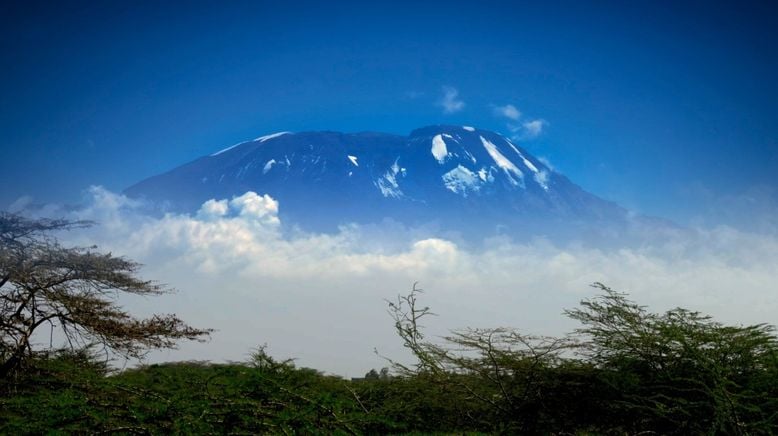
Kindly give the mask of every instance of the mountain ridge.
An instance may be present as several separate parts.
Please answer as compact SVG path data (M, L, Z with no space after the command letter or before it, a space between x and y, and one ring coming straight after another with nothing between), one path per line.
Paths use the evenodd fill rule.
M406 136L376 132L345 133L332 131L277 132L233 145L132 185L123 192L131 198L143 198L168 211L193 212L208 199L230 198L248 191L270 195L279 201L282 221L316 231L328 231L348 223L375 223L388 218L411 226L433 222L444 228L462 233L477 233L481 236L506 228L509 233L529 234L530 230L563 225L574 229L623 228L630 226L631 214L619 205L587 192L499 133L467 126L433 125L416 129ZM484 226L478 231L469 231L473 225Z

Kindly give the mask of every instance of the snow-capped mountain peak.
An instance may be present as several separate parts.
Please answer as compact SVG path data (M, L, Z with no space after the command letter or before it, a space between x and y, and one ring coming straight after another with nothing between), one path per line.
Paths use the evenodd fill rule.
M408 136L366 132L349 134L334 132L281 132L269 134L226 148L128 188L125 192L132 197L144 197L177 210L195 211L205 201L212 198L228 198L249 191L270 195L280 202L281 218L313 228L355 222L377 221L387 217L402 221L459 221L468 216L496 223L552 219L616 219L625 214L623 209L583 191L562 175L555 172L518 145L496 133L467 126L429 126L415 130Z

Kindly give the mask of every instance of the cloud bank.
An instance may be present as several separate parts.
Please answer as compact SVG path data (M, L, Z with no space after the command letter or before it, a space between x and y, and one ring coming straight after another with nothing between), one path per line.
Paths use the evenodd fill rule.
M440 315L427 321L430 334L443 334L451 328L511 326L532 334L562 334L575 326L560 314L593 293L588 285L596 281L630 293L634 299L655 311L681 306L711 314L722 321L740 323L777 322L778 302L774 297L778 287L778 236L766 234L753 234L726 227L704 229L657 244L604 250L577 244L559 246L542 239L523 244L504 238L488 240L479 250L468 250L442 238L415 238L412 231L392 233L391 245L357 225L345 226L333 235L286 231L277 213L284 206L268 196L249 192L235 198L209 200L195 215L171 214L160 217L144 215L142 204L100 188L91 188L86 207L68 213L71 218L98 220L100 226L60 235L67 244L93 245L146 264L141 275L179 288L178 294L147 300L126 300L127 307L140 313L173 312L195 325L217 329L209 344L182 344L181 350L161 352L150 356L151 361L192 359L217 360L244 360L251 349L266 342L274 355L299 358L298 364L350 376L361 376L370 369L387 365L372 350L398 359L406 356L385 309L385 299L407 292L416 280L425 291L422 301Z

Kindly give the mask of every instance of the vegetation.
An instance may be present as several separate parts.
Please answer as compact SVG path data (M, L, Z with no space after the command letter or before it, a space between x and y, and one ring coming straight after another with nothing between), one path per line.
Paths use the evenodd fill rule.
M208 335L208 331L190 327L174 315L156 315L147 319L138 319L125 311L115 302L121 293L145 296L162 294L169 291L156 283L140 279L135 276L139 264L120 257L94 252L94 248L64 247L52 236L53 232L92 225L90 222L46 219L34 220L0 212L0 377L9 377L34 356L33 340L35 334L45 327L49 328L49 349L53 346L56 334L67 342L70 352L100 346L108 351L130 357L141 357L148 349L173 347L177 339L196 339Z
M94 340L116 351L132 354L151 347L172 345L175 338L199 338L205 331L188 328L179 321L143 323L117 309L105 290L158 290L150 284L134 278L128 261L77 249L64 249L41 236L65 223L23 221L11 229L27 228L26 232L3 233L2 346L3 364L19 356L16 364L0 377L0 434L36 434L49 432L167 434L171 433L372 434L437 433L584 434L778 434L778 340L771 325L727 326L684 308L656 314L597 282L598 295L565 312L581 326L565 337L530 336L508 328L458 330L436 342L428 340L419 325L431 310L420 305L421 291L416 288L388 305L399 338L415 357L415 364L406 365L390 361L391 368L369 371L363 379L347 380L272 358L261 346L247 362L227 364L192 362L143 366L115 372L90 345ZM46 316L69 327L81 339L65 349L33 350L23 333ZM72 278L52 287L52 277Z

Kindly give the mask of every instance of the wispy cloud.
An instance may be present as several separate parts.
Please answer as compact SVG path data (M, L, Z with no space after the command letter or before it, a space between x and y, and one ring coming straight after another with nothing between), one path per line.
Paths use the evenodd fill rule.
M409 90L411 91L406 91L404 94L404 98L412 100L414 100L424 96L424 93L419 91L413 90Z
M689 219L698 225L709 226L717 224L723 224L745 229L750 229L760 232L778 234L778 187L764 184L751 185L739 191L721 194L699 182L694 182L681 188L682 201L688 205L693 205L692 210L696 211Z
M448 86L444 86L442 90L443 90L443 95L441 99L437 104L443 108L443 112L447 114L454 113L461 111L465 106L465 102L459 98L459 91L455 88Z
M25 195L18 198L7 207L8 211L12 213L17 213L23 211L27 207L33 203L33 199L30 195Z
M522 113L515 105L509 103L504 105L493 105L493 114L498 117L507 119L506 126L511 135L511 139L517 141L524 140L528 140L536 138L542 134L548 125L548 122L539 118L529 119L524 117Z
M501 116L510 119L508 120L518 121L521 117L521 113L513 104L508 104L503 106L497 106L494 108L494 112L497 116Z
M523 132L526 137L530 139L535 138L541 134L545 128L547 124L546 120L538 119L530 120L522 122Z
M543 156L537 156L538 160L551 170L554 171L556 171L555 167L550 161L547 157Z

